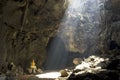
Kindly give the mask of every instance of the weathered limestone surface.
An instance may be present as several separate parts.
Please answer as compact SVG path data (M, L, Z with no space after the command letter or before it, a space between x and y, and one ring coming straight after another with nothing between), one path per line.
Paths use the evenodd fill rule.
M62 17L64 13L64 7L63 9L64 0L0 0L0 41L0 65L6 64L6 62L13 62L17 65L21 64L23 67L25 69L30 66L30 62L31 62L33 58L35 60L38 67L42 67L41 66L46 57L46 47L50 37L54 36L58 27Z

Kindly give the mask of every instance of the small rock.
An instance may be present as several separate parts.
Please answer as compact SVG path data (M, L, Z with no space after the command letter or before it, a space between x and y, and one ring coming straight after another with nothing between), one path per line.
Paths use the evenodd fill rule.
M73 61L74 64L76 65L80 64L82 60L79 58L74 58Z
M67 71L65 70L60 70L61 76L62 77L67 77L68 75Z

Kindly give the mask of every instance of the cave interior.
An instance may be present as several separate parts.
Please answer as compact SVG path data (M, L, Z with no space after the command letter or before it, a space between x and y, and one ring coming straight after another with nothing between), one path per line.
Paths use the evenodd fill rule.
M0 0L0 80L120 80L120 0Z

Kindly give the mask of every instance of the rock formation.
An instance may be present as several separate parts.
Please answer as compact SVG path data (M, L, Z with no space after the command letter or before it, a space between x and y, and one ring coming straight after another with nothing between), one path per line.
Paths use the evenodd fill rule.
M85 3L84 9L85 9L84 13L80 12L82 14L76 14L80 11L76 12L78 11L71 13L77 15L77 18L74 17L74 15L69 15L64 11L66 10L68 6L68 2L65 2L68 0L0 0L0 72L2 72L3 68L7 70L7 64L13 62L17 66L21 65L25 72L29 66L30 66L30 62L34 59L38 68L41 68L44 62L47 58L48 56L46 47L49 46L49 42L51 38L53 38L58 34L55 34L61 32L61 28L60 27L68 26L63 29L66 30L65 35L64 34L64 33L59 36L63 39L63 42L67 41L67 44L65 44L66 50L71 53L67 56L71 58L71 54L80 54L81 57L88 57L93 54L100 54L105 53L107 54L109 50L120 49L120 1L118 0L98 0L99 5L95 4L91 6L91 3L97 0L87 0L85 1L89 1ZM67 17L67 19L62 21L63 17ZM68 62L73 60L69 59L68 58ZM100 7L95 7L96 5ZM66 20L69 18L69 21ZM98 11L100 12L98 15ZM71 31L71 29L73 30L75 31ZM60 30L57 29L60 28ZM74 58L73 56L72 59Z

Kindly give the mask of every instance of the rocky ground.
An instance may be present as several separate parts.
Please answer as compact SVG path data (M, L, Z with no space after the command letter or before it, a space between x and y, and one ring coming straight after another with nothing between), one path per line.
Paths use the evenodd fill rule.
M72 75L71 73L67 80L120 80L120 54L119 50L118 52L115 52L114 50L112 51L109 53L111 55L103 55L98 57L92 56L89 57L82 62L82 63L75 67L75 68L72 73ZM84 65L86 61L88 63L84 66L82 65L84 62ZM113 54L111 54L111 52L115 53ZM90 65L87 65L88 64Z
M89 56L89 57L82 60L83 59L79 59L80 61L78 62L80 63L75 66L71 68L67 68L59 71L57 72L61 73L61 76L58 76L58 78L37 78L39 77L34 75L36 74L32 74L14 75L14 73L8 74L4 74L0 76L0 80L119 80L120 78L120 51L118 50L111 50L113 51L108 51L109 55L101 54L103 55L95 55ZM38 75L40 75L39 73Z
M40 80L120 80L120 50L113 50L108 52L109 55L104 54L100 55L95 55L89 56L89 57L82 60L83 59L78 59L81 60L78 65L76 65L73 69L73 66L70 70L70 68L63 70L58 71L61 73L61 76L55 79L37 79Z

